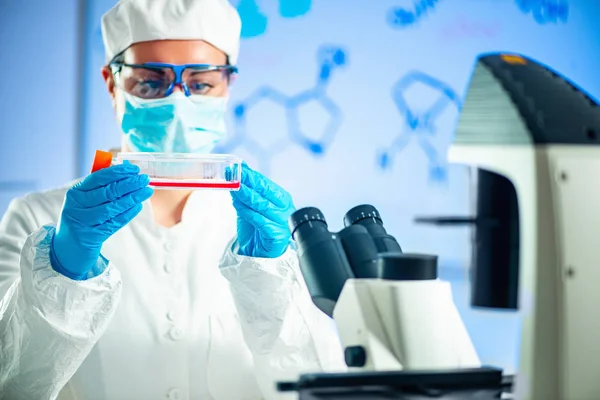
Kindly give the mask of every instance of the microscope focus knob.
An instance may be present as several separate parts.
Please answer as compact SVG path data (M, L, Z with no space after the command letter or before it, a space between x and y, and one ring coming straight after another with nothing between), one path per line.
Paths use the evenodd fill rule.
M363 367L366 363L367 357L366 350L361 346L347 346L344 351L345 361L348 367Z

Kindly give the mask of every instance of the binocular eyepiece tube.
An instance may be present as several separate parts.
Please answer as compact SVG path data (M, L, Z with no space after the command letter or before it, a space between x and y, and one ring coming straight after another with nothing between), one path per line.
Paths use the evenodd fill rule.
M289 219L289 227L297 246L300 267L313 301L318 308L331 317L336 302L347 279L373 279L416 280L437 279L437 256L403 254L400 246L394 237L388 234L383 225L383 221L377 209L370 205L359 205L347 212L344 218L344 228L339 232L330 232L323 213L315 207L307 207L296 211Z

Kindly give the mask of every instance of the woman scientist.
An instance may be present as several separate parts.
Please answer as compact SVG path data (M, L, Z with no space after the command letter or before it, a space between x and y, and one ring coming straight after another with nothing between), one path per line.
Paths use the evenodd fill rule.
M291 248L287 219L294 209L290 195L276 184L245 166L239 193L200 191L192 193L160 191L153 193L147 178L133 165L119 165L93 173L72 186L26 196L12 202L0 226L0 399L83 399L135 400L140 399L245 399L276 398L275 381L294 378L299 372L343 368L342 351L331 321L312 304L298 268L296 255ZM237 11L225 0L122 0L101 19L108 64L102 72L123 133L122 151L209 153L224 135L225 106L230 78L237 60L241 26Z

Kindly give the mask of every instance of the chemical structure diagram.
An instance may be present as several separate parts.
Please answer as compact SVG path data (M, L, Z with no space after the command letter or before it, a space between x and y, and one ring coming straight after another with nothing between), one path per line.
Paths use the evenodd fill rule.
M242 146L257 158L261 172L266 173L269 168L270 156L278 153L292 144L297 145L314 155L319 156L325 153L335 136L341 124L342 112L326 92L329 83L335 71L347 65L347 52L338 46L321 46L317 53L319 69L317 78L314 86L297 94L289 96L269 86L260 87L243 100L233 107L233 133L229 139L215 151L226 153L233 151ZM284 109L287 133L283 132L277 140L267 143L261 139L260 132L251 133L247 131L248 115L252 108L265 101L271 102ZM328 122L319 136L318 140L311 139L303 130L300 119L300 108L314 103L323 109L328 116Z
M437 6L440 0L413 0L414 5L412 9L407 9L403 7L394 7L389 10L387 14L387 21L390 26L395 29L401 29L413 26L426 16Z
M419 71L412 71L407 74L396 83L392 90L392 96L398 110L405 120L405 127L402 132L387 148L378 155L378 164L383 170L391 168L395 156L405 148L412 137L416 138L420 147L427 157L429 164L429 177L432 182L444 182L447 178L447 171L444 161L430 141L431 137L435 136L436 132L435 122L448 107L453 106L460 111L461 101L457 93L445 83L431 76ZM412 108L407 99L405 94L415 84L425 85L439 93L438 99L424 111L420 112Z
M569 14L569 4L568 0L514 0L522 13L527 14L531 13L538 24L543 25L551 23L567 22Z
M268 26L268 21L269 17L263 13L258 4L258 0L239 0L237 7L238 12L242 21L242 26L241 37L246 39L260 36L266 33ZM306 14L312 9L312 0L279 0L279 15L284 18L289 19L297 18Z

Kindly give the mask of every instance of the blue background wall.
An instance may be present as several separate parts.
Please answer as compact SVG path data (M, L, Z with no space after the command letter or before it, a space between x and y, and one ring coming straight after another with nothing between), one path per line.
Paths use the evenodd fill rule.
M29 191L63 184L75 176L76 168L76 158L77 92L80 79L81 62L78 43L78 0L62 0L56 3L43 0L0 0L0 152L0 215L11 199Z
M452 280L456 300L484 362L512 369L517 365L518 314L471 310L468 305L469 230L456 228L441 229L413 224L417 215L463 215L469 212L468 174L466 168L446 165L445 156L477 54L496 50L523 53L553 67L599 98L600 94L600 29L600 4L594 0L362 0L241 0L234 2L242 15L244 25L239 77L232 89L229 139L221 150L244 156L249 164L264 172L293 193L297 206L316 205L324 211L332 229L341 229L343 212L361 202L371 203L379 207L389 231L397 237L406 250L440 254L444 277ZM114 0L89 0L81 11L74 0L58 2L3 0L0 4L0 59L11 80L0 80L3 155L0 184L0 209L4 209L7 199L29 188L23 186L3 192L2 181L50 187L87 172L95 149L106 149L120 145L119 133L99 71L105 61L99 27L100 16L114 4ZM77 39L81 33L85 46L78 52ZM84 30L78 31L78 14Z

